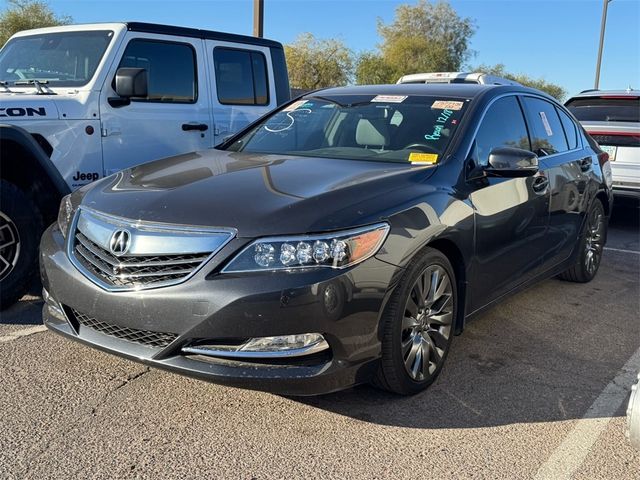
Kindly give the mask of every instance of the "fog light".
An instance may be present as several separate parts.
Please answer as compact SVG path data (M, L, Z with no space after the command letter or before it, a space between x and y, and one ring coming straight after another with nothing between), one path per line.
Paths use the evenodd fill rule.
M308 334L281 336L252 338L242 345L239 351L255 352L257 351L268 352L300 349L323 342L327 344L322 335L313 333L314 334Z
M66 321L67 320L61 305L53 298L44 287L42 291L42 296L47 308L47 311L51 316L60 320Z
M181 348L182 353L202 355L215 357L244 359L253 358L260 358L264 359L275 358L299 357L316 353L329 349L329 345L321 334L315 333L293 335L252 338L239 345L212 344L188 346Z

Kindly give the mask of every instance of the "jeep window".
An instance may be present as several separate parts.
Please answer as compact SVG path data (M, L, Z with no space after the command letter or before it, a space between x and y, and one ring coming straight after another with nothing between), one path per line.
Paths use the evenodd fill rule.
M225 147L231 151L362 160L373 160L406 163L435 163L441 158L460 124L468 101L463 98L446 98L430 96L340 95L328 97L315 97L311 95L287 105L260 122L246 133Z
M53 87L81 87L88 83L92 78L113 36L113 31L74 31L17 37L10 40L0 52L0 81L5 82L9 85L36 79Z
M622 96L616 98L606 97L589 97L575 98L568 101L565 105L579 121L616 122L640 122L640 97L630 96L626 97Z
M148 97L141 101L176 103L195 103L197 97L196 64L195 52L191 44L169 42L153 40L133 39L128 43L119 67L143 68L147 71L148 83Z
M268 85L266 61L262 52L227 48L214 48L214 59L216 84L218 99L221 104L238 105L265 105L269 104L268 91Z

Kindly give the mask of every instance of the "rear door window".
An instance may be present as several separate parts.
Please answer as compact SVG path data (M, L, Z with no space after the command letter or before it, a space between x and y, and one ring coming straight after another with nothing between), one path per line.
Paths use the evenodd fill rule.
M573 120L564 112L558 108L557 110L563 126L567 140L568 146L570 150L574 149L578 147L577 133L576 126Z
M261 52L219 47L214 49L214 59L216 83L218 99L221 104L230 105L265 105L269 104L268 87L268 74L265 57Z
M531 144L532 151L541 157L560 153L568 150L568 146L563 127L555 107L551 102L534 97L525 96L523 100L528 121L531 132Z
M475 153L477 161L480 165L487 165L491 150L502 147L510 147L530 150L530 142L523 114L517 98L513 95L497 99L487 110L477 133L475 145Z

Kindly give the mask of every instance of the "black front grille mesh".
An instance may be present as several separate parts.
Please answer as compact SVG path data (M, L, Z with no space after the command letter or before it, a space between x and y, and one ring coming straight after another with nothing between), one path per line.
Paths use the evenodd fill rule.
M115 325L100 321L94 318L84 314L74 309L71 309L73 315L79 324L83 326L100 332L104 334L136 343L156 347L166 347L179 336L177 334L156 332L151 331L134 329Z

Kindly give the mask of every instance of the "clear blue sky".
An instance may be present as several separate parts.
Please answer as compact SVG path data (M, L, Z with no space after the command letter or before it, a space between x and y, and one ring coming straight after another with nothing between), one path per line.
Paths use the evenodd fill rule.
M527 74L560 84L571 94L593 86L603 0L450 0L451 4L461 16L470 17L476 21L477 33L472 37L471 48L477 52L470 64L504 63L509 71ZM265 36L286 43L293 41L298 34L308 31L321 38L340 38L355 52L373 49L379 41L376 30L376 18L391 22L396 6L402 3L415 3L415 0L265 0ZM247 34L252 32L252 0L49 0L50 5L57 13L71 15L76 23L130 20L164 23ZM609 5L600 87L604 89L625 88L630 85L640 89L640 0L613 0ZM6 0L0 0L0 9L6 5Z

